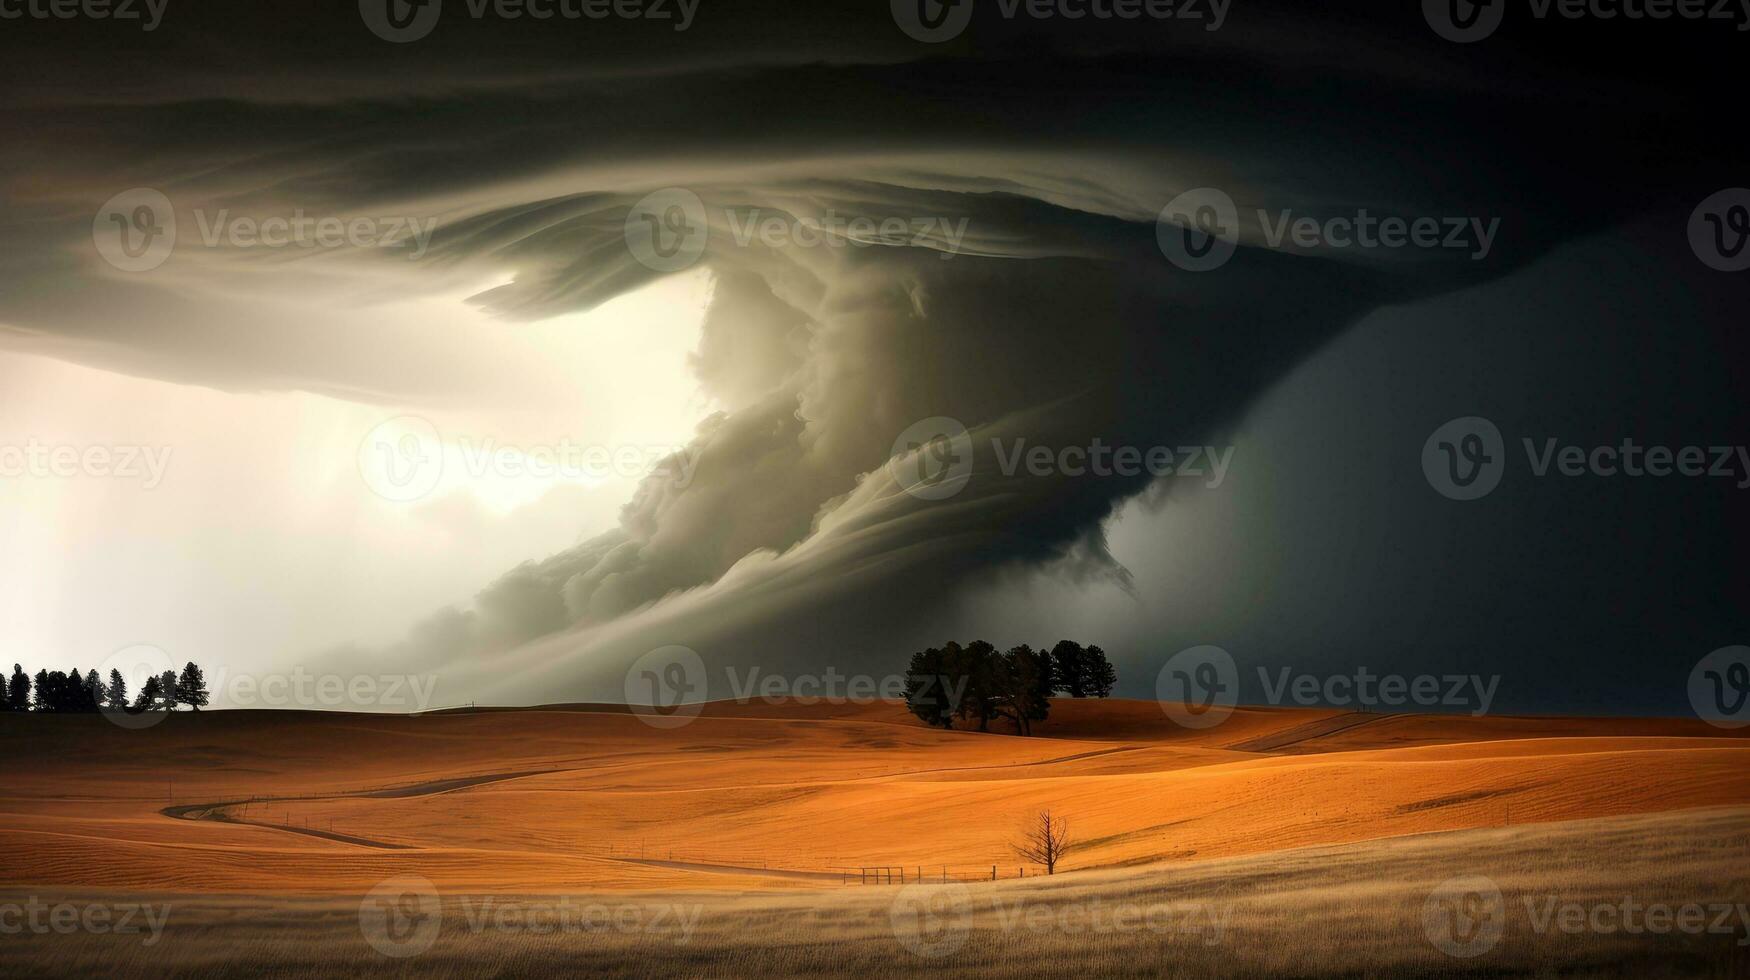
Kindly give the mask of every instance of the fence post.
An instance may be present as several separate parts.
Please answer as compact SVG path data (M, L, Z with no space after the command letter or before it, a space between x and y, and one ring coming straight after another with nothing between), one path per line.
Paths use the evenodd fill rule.
M991 870L991 880L993 881L997 880L997 869L994 865Z

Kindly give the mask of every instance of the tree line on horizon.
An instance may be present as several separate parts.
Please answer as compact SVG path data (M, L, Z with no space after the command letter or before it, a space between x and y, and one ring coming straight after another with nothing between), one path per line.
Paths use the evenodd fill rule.
M1061 640L1049 651L1022 644L1001 652L984 640L961 644L952 641L939 648L933 647L912 654L906 676L905 692L908 709L927 724L952 729L956 720L977 722L977 731L988 731L991 718L1008 718L1022 735L1031 735L1031 723L1047 719L1052 695L1062 693L1076 698L1109 696L1116 682L1116 672L1101 647Z
M127 684L119 669L112 669L106 684L94 669L83 674L76 668L69 672L38 670L33 681L16 662L6 688L4 709L11 712L94 713L104 710L123 710L133 713L156 710L173 711L180 705L186 705L196 711L208 704L210 697L201 668L190 660L179 674L171 669L147 678L135 696L130 700Z

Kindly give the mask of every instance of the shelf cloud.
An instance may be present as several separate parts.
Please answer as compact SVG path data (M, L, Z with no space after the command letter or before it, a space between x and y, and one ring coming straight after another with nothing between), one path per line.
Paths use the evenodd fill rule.
M1079 581L1132 587L1105 540L1106 523L1128 500L1170 494L1171 481L1137 468L1095 479L1012 464L1024 447L1219 447L1262 392L1370 313L1498 280L1564 244L1717 186L1720 159L1664 152L1669 133L1710 131L1594 52L1577 51L1559 81L1507 46L1467 60L1409 14L1369 23L1380 41L1369 61L1338 56L1346 21L1237 2L1219 32L1179 25L1076 31L989 18L946 46L921 46L896 29L883 6L838 16L790 4L757 35L726 6L702 0L688 24L576 25L481 24L484 46L454 26L471 8L453 2L429 38L394 46L340 16L324 36L253 10L219 33L177 33L178 5L146 42L115 37L103 50L120 66L151 57L153 85L132 91L24 79L47 58L94 59L52 43L12 64L23 95L0 124L34 138L0 146L6 213L0 220L0 345L118 371L231 391L294 390L415 409L528 399L516 362L487 350L446 348L442 328L380 316L387 305L455 294L516 332L525 324L596 307L681 270L707 270L715 285L689 369L709 405L686 449L684 486L660 465L625 505L617 526L508 570L481 568L479 594L414 626L402 642L335 654L433 668L491 700L618 699L625 665L650 649L680 643L722 663L891 662L883 625L928 622L976 582L1048 565ZM92 244L105 202L138 187L160 192L175 211L175 249L150 272L119 271ZM1207 272L1174 262L1170 201L1212 202L1225 199L1232 257ZM933 443L904 436L928 420L949 420L962 468L952 493L919 492L906 475ZM1432 235L1421 247L1365 248L1388 220ZM297 83L277 78L248 45L310 61ZM698 254L652 254L642 235L674 236Z

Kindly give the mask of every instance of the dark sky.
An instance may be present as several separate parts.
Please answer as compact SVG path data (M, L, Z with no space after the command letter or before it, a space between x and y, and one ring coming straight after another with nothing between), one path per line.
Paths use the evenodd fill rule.
M888 672L914 647L953 636L1040 643L1072 632L1113 652L1126 694L1150 695L1159 666L1183 646L1217 644L1250 669L1500 674L1498 704L1516 711L1686 712L1689 668L1710 649L1749 641L1745 459L1729 478L1533 477L1520 442L1735 447L1746 443L1746 275L1708 269L1687 238L1691 211L1717 191L1750 184L1741 119L1743 44L1734 23L1537 18L1521 3L1489 38L1459 45L1433 31L1419 3L1303 5L1233 0L1218 30L1210 20L1005 19L996 0L976 0L965 32L935 45L908 38L889 3L699 2L692 20L510 20L448 0L429 35L395 44L373 34L358 3L248 4L170 0L159 25L27 19L0 21L0 344L100 368L230 391L301 390L395 406L467 401L468 379L416 353L392 363L368 356L361 334L336 335L253 305L222 253L150 281L106 274L91 257L91 216L117 191L155 186L186 207L441 215L428 257L373 287L398 297L439 291L490 265L514 276L472 299L511 329L599 304L659 276L625 245L625 217L648 192L684 186L709 207L715 296L691 367L713 408L698 437L699 478L683 489L648 483L613 529L552 547L517 569L479 568L481 593L415 627L401 644L345 650L344 657L439 669L501 701L616 698L626 663L653 648L683 643L714 664ZM1007 474L981 454L963 491L941 500L905 493L884 464L908 426L937 416L962 422L974 444L1234 446L1233 468L1220 488L1132 477ZM940 239L843 250L734 246L723 215L757 209L791 216L910 215L965 222L965 239L947 260ZM1270 241L1281 215L1341 218L1362 212L1492 226L1490 248L1372 249ZM1502 434L1508 461L1499 489L1477 501L1448 500L1422 474L1423 442L1450 418L1485 416ZM1238 204L1239 245L1230 262L1204 273L1176 267L1158 245L1156 215L1182 191L1217 186Z

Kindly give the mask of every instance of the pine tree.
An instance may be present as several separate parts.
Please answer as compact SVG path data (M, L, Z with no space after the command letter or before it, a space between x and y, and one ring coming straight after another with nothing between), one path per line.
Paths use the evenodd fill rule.
M95 703L88 704L90 694L85 687L85 673L75 666L66 676L64 686L61 690L61 710L75 713L95 710Z
M190 705L197 712L209 703L209 693L206 688L202 670L191 660L185 666L176 686L176 697L179 702Z
M160 700L164 708L169 711L174 711L178 702L176 673L172 670L166 670L159 676Z
M136 698L134 706L136 710L155 710L161 707L162 685L162 678L158 675L147 676Z
M15 663L13 672L9 681L7 696L7 709L15 712L28 710L30 705L31 682L29 678L23 671L21 665Z
M126 682L119 669L111 669L109 681L105 699L110 708L118 710L126 709L129 705Z

